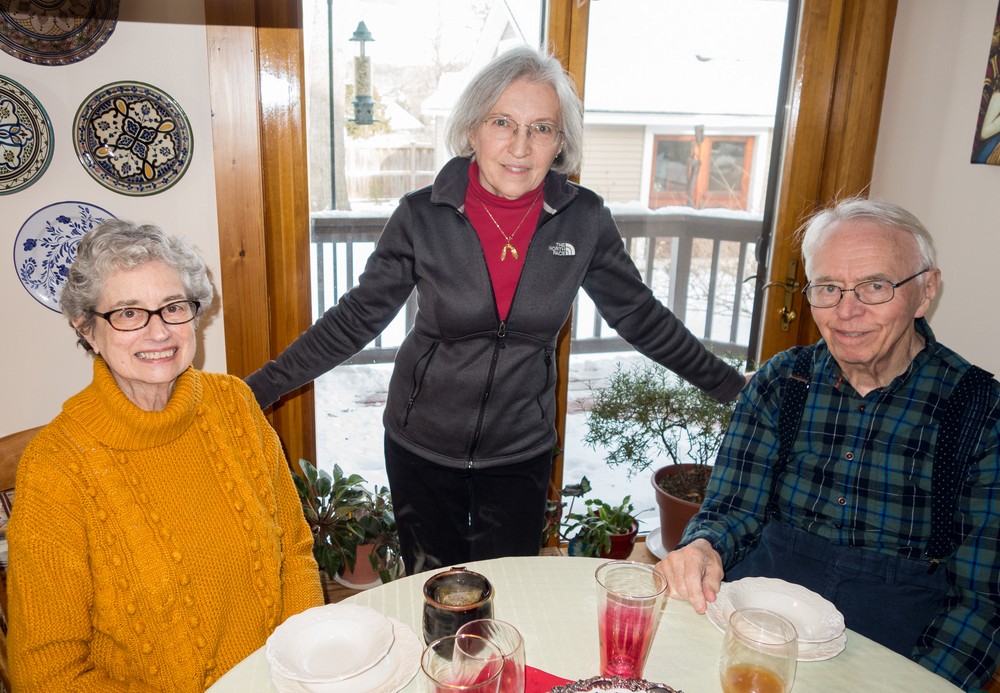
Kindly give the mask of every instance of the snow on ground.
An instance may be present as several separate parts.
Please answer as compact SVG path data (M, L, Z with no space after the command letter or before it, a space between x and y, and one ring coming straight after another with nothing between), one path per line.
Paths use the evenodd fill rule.
M315 383L317 446L320 468L331 470L336 462L345 472L361 474L370 486L388 484L384 466L382 412L392 364L340 366L319 378ZM605 464L602 452L593 450L582 442L587 431L585 409L591 386L599 387L620 361L625 365L643 358L634 352L571 357L563 483L575 483L585 474L594 488L586 497L595 497L614 504L629 494L637 510L649 510L640 514L641 531L647 531L659 525L651 479L653 468L629 481L624 471L612 469Z

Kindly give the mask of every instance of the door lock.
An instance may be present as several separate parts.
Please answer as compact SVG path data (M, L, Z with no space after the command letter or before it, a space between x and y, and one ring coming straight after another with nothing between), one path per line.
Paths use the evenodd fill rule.
M801 287L796 278L796 274L798 261L794 259L788 261L787 276L785 282L769 282L763 285L762 289L766 289L777 286L785 289L783 306L778 310L781 323L780 326L781 331L787 332L792 322L796 320L798 316L797 312L793 309L793 301L795 296L799 291Z

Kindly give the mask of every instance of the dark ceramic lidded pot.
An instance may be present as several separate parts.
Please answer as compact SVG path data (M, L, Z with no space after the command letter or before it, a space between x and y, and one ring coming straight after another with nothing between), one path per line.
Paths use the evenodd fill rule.
M467 570L463 567L454 567L431 576L424 584L423 591L424 600L422 626L425 643L429 644L439 638L455 634L461 626L468 622L493 616L493 586L482 574Z

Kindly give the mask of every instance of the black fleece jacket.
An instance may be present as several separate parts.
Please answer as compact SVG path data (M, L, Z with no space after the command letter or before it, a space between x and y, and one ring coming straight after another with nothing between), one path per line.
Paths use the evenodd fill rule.
M610 212L599 196L550 171L544 183L544 208L527 252L522 255L524 265L506 322L499 319L488 270L478 237L464 213L469 159L456 158L447 163L431 186L405 195L387 223L358 283L276 358L246 378L262 407L336 366L370 343L391 321L415 287L417 291L416 321L397 352L384 415L385 430L396 442L417 455L449 467L481 468L520 462L553 448L555 441L555 343L581 285L609 325L637 349L723 402L735 398L746 382L743 375L709 352L675 315L652 295L628 254Z

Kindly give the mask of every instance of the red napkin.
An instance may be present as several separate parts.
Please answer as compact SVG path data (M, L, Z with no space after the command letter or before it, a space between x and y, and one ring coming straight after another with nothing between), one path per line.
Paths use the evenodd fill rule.
M560 677L530 666L525 666L525 693L548 693L553 687L565 684L571 680Z

